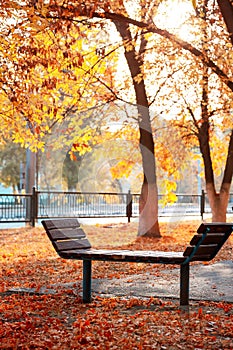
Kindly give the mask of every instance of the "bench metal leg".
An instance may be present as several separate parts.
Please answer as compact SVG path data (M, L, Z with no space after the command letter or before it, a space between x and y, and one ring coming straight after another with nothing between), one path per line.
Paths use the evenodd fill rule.
M83 302L86 303L90 303L91 301L91 279L92 265L92 261L90 260L83 260Z
M186 306L184 305L189 305L189 264L185 264L180 266L180 305Z

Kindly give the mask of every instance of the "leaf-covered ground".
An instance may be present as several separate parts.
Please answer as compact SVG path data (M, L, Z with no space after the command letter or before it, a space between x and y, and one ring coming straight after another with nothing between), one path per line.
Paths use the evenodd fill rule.
M0 230L0 349L86 349L146 349L233 349L233 304L224 302L192 302L188 310L179 308L178 300L151 298L121 297L106 297L94 296L93 303L86 305L82 304L78 288L67 288L67 284L71 282L80 281L82 277L82 267L81 262L60 259L56 254L42 228L26 229ZM194 222L178 224L161 224L162 239L136 239L137 224L133 223L128 224L85 226L85 230L94 247L101 248L111 247L118 248L183 251L199 224ZM162 265L93 262L93 276L100 278L118 278L148 272L155 274L168 267ZM233 243L232 236L213 262L232 259ZM33 293L23 292L23 288L33 288ZM39 293L41 287L45 289L44 293ZM18 287L20 292L16 293Z

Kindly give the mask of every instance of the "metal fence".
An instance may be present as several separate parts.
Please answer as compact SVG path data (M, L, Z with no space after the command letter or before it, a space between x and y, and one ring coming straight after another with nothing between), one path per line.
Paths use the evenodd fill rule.
M34 188L32 194L0 194L0 223L19 222L27 222L34 226L36 221L44 218L75 217L85 218L86 217L92 218L115 217L127 217L129 222L131 217L137 217L139 214L139 194L125 193L106 193L86 192L38 191ZM174 204L163 205L163 195L159 195L159 216L199 216L203 216L204 213L209 213L211 212L206 195L203 190L201 195L177 194L177 200ZM233 196L231 194L228 208L228 212L232 214Z
M84 192L86 193L78 192L49 192L40 191L36 192L37 200L37 210L36 217L40 219L46 217L102 217L127 216L127 204L130 202L128 193L104 193Z
M0 194L0 222L4 223L5 222L31 222L33 214L32 211L33 206L32 205L32 195L30 194L23 194L25 195L19 194L16 195L12 194Z

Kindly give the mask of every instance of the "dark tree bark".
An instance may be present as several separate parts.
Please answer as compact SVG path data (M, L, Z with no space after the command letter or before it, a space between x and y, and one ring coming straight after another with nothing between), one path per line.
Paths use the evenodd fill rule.
M158 192L156 178L156 171L154 151L154 143L149 112L149 107L144 80L142 76L139 82L135 78L141 74L141 66L143 63L143 50L144 44L142 43L141 48L138 54L132 44L130 50L127 46L127 42L132 42L129 25L126 23L114 22L116 27L122 38L125 48L125 56L133 82L137 105L139 130L140 134L140 148L142 159L142 164L144 177L140 195L139 210L140 214L139 219L138 235L141 236L160 237L160 233L158 221Z
M218 0L218 4L222 15L227 28L232 45L233 45L233 5L232 1L228 0Z
M209 121L210 115L208 111L208 70L205 66L203 69L203 89L201 105L202 119L201 126L197 128L198 130L197 136L199 141L200 149L203 158L205 174L206 189L207 195L211 209L212 217L212 222L226 222L227 207L229 200L230 190L233 172L233 129L231 133L223 179L218 193L216 190L213 167L212 164L211 153L209 139L210 126Z

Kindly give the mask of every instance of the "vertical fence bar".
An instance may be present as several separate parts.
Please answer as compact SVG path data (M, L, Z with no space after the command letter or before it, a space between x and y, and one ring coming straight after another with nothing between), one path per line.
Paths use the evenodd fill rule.
M203 189L201 195L201 200L200 211L202 219L203 221L203 217L205 210L205 193Z
M132 195L130 191L130 189L127 194L126 203L126 215L128 219L128 222L130 222L130 218L132 217Z
M32 190L31 201L31 215L30 220L31 226L35 227L35 225L36 219L38 215L37 214L37 207L38 209L37 200L37 195L35 187L34 186Z

